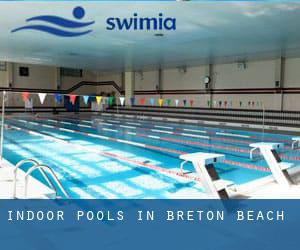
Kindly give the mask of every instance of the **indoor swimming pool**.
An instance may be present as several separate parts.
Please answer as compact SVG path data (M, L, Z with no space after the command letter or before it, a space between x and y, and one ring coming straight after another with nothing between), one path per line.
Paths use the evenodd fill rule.
M197 152L212 152L226 155L225 163L216 163L217 170L221 178L232 181L236 184L244 184L271 174L265 161L257 154L255 160L249 159L250 143L263 141L284 143L285 147L280 153L281 158L289 162L300 164L299 150L291 151L292 135L264 133L184 124L157 121L141 120L130 118L88 114L72 115L68 114L55 116L50 114L32 115L6 115L4 137L4 157L14 165L22 159L32 158L50 166L58 176L63 185L72 198L138 198L199 198L204 195L192 165L185 165L184 176L179 175L181 161L178 157L182 154Z

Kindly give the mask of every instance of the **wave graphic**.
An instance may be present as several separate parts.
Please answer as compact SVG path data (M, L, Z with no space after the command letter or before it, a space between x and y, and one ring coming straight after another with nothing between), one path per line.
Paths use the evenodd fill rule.
M67 31L43 25L27 25L29 26L25 26L18 28L17 28L11 31L12 33L23 30L35 30L45 32L54 35L64 37L72 37L84 35L89 33L93 30L89 30L81 32L75 32Z
M70 20L56 16L45 15L43 16L38 16L30 18L26 20L27 22L34 21L42 21L60 26L66 28L79 28L91 25L95 22L94 21L88 22L78 22Z
M77 29L89 26L95 23L94 21L86 22L80 22L67 19L58 16L48 15L40 15L42 16L37 16L26 19L26 22L31 22L38 21L44 24L33 25L29 24L12 30L11 33L17 32L23 30L34 30L48 33L54 35L64 37L72 37L84 35L89 33L93 30L79 31L73 31ZM81 19L84 15L84 11L82 7L78 7L74 9L73 16L77 19ZM66 30L62 28L71 29L73 30ZM52 27L51 25L59 26L57 27Z

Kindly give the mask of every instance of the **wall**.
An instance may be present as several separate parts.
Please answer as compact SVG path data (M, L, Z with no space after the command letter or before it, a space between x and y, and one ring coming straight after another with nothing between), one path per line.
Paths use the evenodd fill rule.
M97 76L97 81L114 81L118 86L122 88L123 86L123 79L122 72L118 72L114 73L110 72L99 72Z
M60 85L60 90L65 90L70 88L76 84L82 81L88 81L97 82L97 73L83 69L83 73L82 77L60 77L59 71L56 67L48 66L35 65L14 63L15 64L8 63L7 71L0 71L0 87L8 87L10 82L12 83L12 88L18 88L39 89L43 92L43 89L48 90L58 90L57 86ZM19 93L8 92L8 99L7 106L24 106L23 101ZM50 95L47 96L43 105L41 105L39 100L37 94L31 94L30 96L33 100L34 106L55 106L54 98ZM74 94L81 94L81 95L98 93L98 89L97 86L83 86L75 91ZM29 77L23 77L19 75L19 67L29 67Z
M285 70L284 81L285 87L294 88L299 88L300 86L300 58L289 58L291 59L286 59L285 64Z
M156 71L151 71L139 72L135 72L134 78L135 84L135 90L139 91L150 90L155 90L157 85L158 85L159 79L159 75L158 70Z
M9 78L8 71L0 71L0 87L8 87L9 83Z
M37 65L14 63L8 63L7 71L0 71L0 87L9 87L9 83L12 82L12 88L39 89L43 92L43 89L48 90L58 90L58 86L60 86L60 90L68 90L76 84L82 81L94 82L105 81L114 81L121 88L123 88L123 79L122 72L115 73L83 70L82 77L70 77L64 76L60 77L59 69L57 67ZM114 87L110 86L86 85L79 88L74 91L73 94L82 95L96 95L102 92L109 93L115 92L115 93L118 98L119 94ZM8 92L8 99L7 106L25 106L19 93ZM34 107L41 106L55 106L54 97L48 94L43 105L40 104L37 94L31 94L29 98L33 98ZM29 77L19 76L19 67L29 67ZM82 100L81 101L81 105L85 106Z
M273 88L275 80L275 60L270 60L268 61L248 62L245 69L239 69L237 63L229 64L217 64L213 66L214 89L227 89L260 88Z
M12 87L17 88L21 87L22 88L44 89L53 89L55 86L55 74L56 68L54 67L35 65L31 65L21 64L15 63L13 69L13 78ZM19 76L19 67L28 67L29 69L29 76L27 77L23 76Z
M76 84L82 81L89 81L93 82L97 81L97 75L93 72L85 70L83 70L82 75L82 77L76 77L62 76L61 79L61 89L64 90L70 89L72 87ZM97 93L97 86L92 86L88 85L83 87L82 87L75 90L74 93L75 94L80 94L84 95L93 94Z
M171 69L163 70L162 75L162 90L172 90L193 89L202 89L205 87L202 83L204 78L206 74L206 68L207 67L204 66L200 67L189 67L187 68L185 73L184 74L183 69Z
M134 94L136 97L136 104L139 104L140 99L146 98L146 105L149 105L149 99L154 98L157 106L159 98L168 99L172 100L171 106L175 106L174 100L178 99L181 107L183 104L183 100L187 100L187 106L190 106L189 100L193 100L193 106L198 107L208 107L209 101L215 107L224 108L225 101L227 104L226 108L261 109L264 105L265 109L288 110L300 111L300 94L296 92L295 87L300 93L300 58L289 58L284 61L283 73L283 87L291 94L284 94L275 90L274 86L278 76L278 60L270 60L246 62L246 69L239 68L237 63L207 65L196 67L187 67L185 72L182 68L165 69L161 70L161 76L158 70L152 70L133 72L130 79L134 84ZM8 64L8 71L0 71L0 87L7 87L10 81L15 88L57 89L57 84L61 84L61 89L68 89L79 82L84 81L98 82L101 81L114 81L121 89L125 89L124 82L125 82L124 73L120 72L104 72L83 70L83 77L64 77L59 80L56 67L22 64L14 63L16 64ZM88 86L76 90L75 94L94 94L103 92L110 93L115 91L118 97L118 94L113 86ZM203 78L210 73L211 75L213 92L205 91L204 88ZM30 77L20 77L18 73L19 66L29 66ZM18 94L10 100L9 105L23 106L23 103ZM54 106L53 100L47 97L45 105ZM155 89L160 85L160 93ZM223 103L219 107L219 102ZM37 99L37 106L39 102Z
M167 69L162 71L161 93L157 93L154 82L158 81L158 71L143 72L144 80L140 80L140 72L136 73L135 81L138 81L135 86L136 104L139 104L140 99L146 98L146 104L149 105L149 99L154 97L156 106L159 98L168 99L172 100L171 106L175 106L175 100L178 99L181 107L183 104L183 100L187 100L187 106L190 106L189 100L193 100L193 107L209 107L209 103L212 103L213 107L220 108L265 109L300 111L299 93L295 93L284 94L275 90L275 82L282 72L283 78L282 88L299 88L300 91L300 58L291 58L284 61L283 72L279 71L278 63L279 59L271 60L247 62L245 68L238 67L238 63L218 64L212 65L210 69L208 65L199 67L188 67L185 73L179 69ZM203 78L211 72L212 82L212 95L204 90ZM218 105L221 101L222 105Z

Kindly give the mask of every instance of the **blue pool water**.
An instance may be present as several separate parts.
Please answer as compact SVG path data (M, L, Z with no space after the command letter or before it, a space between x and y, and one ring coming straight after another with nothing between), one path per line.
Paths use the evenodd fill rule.
M287 147L280 153L285 161L299 163L299 150L291 151L290 148L292 136L288 135L274 134L206 127L198 125L187 125L162 122L146 121L127 118L117 118L108 116L94 115L60 116L42 115L38 117L25 115L7 116L6 124L11 126L5 129L4 146L4 157L13 164L25 158L33 158L42 163L49 165L57 174L60 180L72 198L198 198L204 195L199 184L193 180L176 176L173 174L179 172L180 163L179 154L198 152L212 152L225 154L227 161L216 165L220 177L232 181L237 184L243 184L271 174L264 160L260 159L253 161L249 160L249 143L264 141L284 142ZM185 171L193 171L192 165L186 165ZM31 130L39 134L29 134ZM61 139L60 141L55 141L50 138ZM197 176L192 173L186 176Z

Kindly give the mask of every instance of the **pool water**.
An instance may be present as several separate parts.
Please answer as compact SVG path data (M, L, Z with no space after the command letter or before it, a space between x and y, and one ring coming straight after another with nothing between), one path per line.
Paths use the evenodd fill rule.
M130 118L118 118L109 116L84 114L80 115L67 115L59 116L47 115L34 116L26 115L15 115L7 116L4 140L4 157L13 164L25 158L32 158L50 166L58 176L63 185L72 198L200 198L205 196L198 182L193 179L197 177L191 164L185 165L185 170L188 174L182 177L176 175L179 171L181 161L178 155L187 153L200 152L210 152L224 154L226 158L225 162L216 164L217 170L221 178L230 180L237 184L243 184L267 176L270 172L265 161L259 157L254 161L249 159L249 143L264 141L285 143L285 147L280 153L281 157L286 161L300 164L299 150L290 150L292 135L264 133L208 127L197 125L188 125L154 121L139 120ZM40 178L36 173L35 178Z

